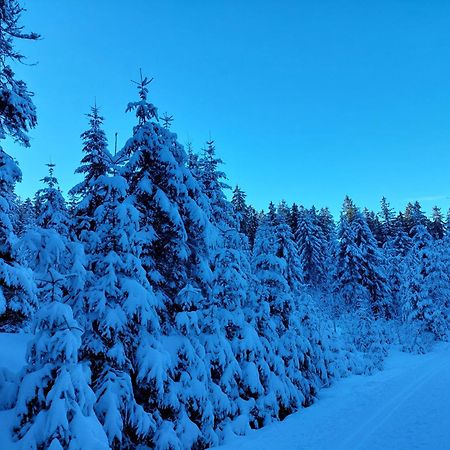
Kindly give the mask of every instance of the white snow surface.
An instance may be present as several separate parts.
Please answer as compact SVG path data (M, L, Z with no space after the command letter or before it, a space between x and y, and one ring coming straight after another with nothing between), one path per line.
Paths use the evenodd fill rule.
M0 333L0 367L5 368L15 373L21 370L25 365L25 356L28 343L33 335L22 333L19 334L15 333Z
M424 355L415 355L393 350L386 361L384 370L371 376L357 375L338 381L330 388L321 391L319 400L310 407L288 417L282 422L273 424L242 437L238 437L219 449L224 450L244 449L249 450L375 450L450 449L450 344L437 344L432 352Z

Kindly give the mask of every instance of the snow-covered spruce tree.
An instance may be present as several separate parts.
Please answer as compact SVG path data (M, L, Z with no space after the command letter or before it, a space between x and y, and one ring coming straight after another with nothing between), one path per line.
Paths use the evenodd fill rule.
M432 210L432 214L431 219L429 222L428 227L429 232L434 239L441 239L445 236L446 227L443 215L440 208L435 205Z
M260 425L269 422L275 418L282 418L294 410L312 402L321 380L327 377L322 351L312 334L312 329L301 292L302 287L301 270L296 247L286 218L282 214L271 219L273 207L258 229L253 256L253 269L256 281L254 287L257 304L254 322L265 350L262 355L263 363L257 362L259 377L258 384L260 395L256 402L254 411L256 423Z
M277 256L283 258L286 264L285 277L288 283L293 299L292 311L289 326L289 332L293 333L294 345L291 349L294 353L293 358L288 349L283 358L288 364L288 375L295 385L301 388L304 398L303 405L308 405L314 400L318 387L328 382L328 377L322 341L318 328L317 318L318 312L310 295L305 292L305 281L302 269L300 254L289 225L289 210L284 207L277 209L275 228L277 243ZM303 378L307 380L306 386L302 379L297 378L297 371L301 372ZM310 212L315 220L315 209L313 208ZM287 341L292 340L292 335ZM285 344L289 349L289 344Z
M318 287L323 284L326 278L325 269L327 254L327 244L325 237L319 224L315 208L310 210L300 209L297 220L297 228L294 232L296 242L298 247L299 257L305 283L312 287Z
M246 202L246 194L237 184L233 190L231 202L237 219L239 223L239 230L243 233L247 235L247 222L248 206Z
M428 220L421 208L421 205L417 201L413 203L408 203L402 216L402 221L406 232L412 237L413 237L415 231L417 226L422 225L427 227L428 223Z
M317 215L318 217L318 224L321 229L326 241L330 244L335 242L336 236L336 225L332 215L328 208L321 208Z
M388 318L390 314L388 302L389 298L388 288L383 270L383 260L376 243L364 217L350 199L346 197L341 215L338 234L338 244L336 250L336 266L334 276L335 281L334 286L335 292L339 294L350 307L369 308L375 318Z
M450 314L450 279L448 247L448 243L441 239L432 242L432 251L429 262L428 275L425 282L425 287L434 309L434 314L432 327L432 331L436 338L440 340L444 340L448 339L450 330L449 320Z
M153 411L145 411L143 405L150 401L159 402L158 391L163 380L159 379L158 366L163 359L158 352L159 319L157 313L158 301L149 284L139 259L141 240L138 230L139 220L138 212L127 198L127 183L120 175L110 176L105 175L98 177L92 185L100 199L100 205L94 211L87 256L88 264L88 275L87 284L82 295L85 335L81 353L84 360L90 361L93 374L93 388L96 395L95 411L104 428L112 448L135 448L140 444L150 445L156 428ZM141 383L148 391L149 398L136 398L136 385ZM149 387L153 383L153 391Z
M201 175L200 172L200 166L199 155L194 151L193 146L191 142L186 143L187 153L187 162L186 164L188 168L196 180L199 180Z
M231 198L231 203L233 207L233 211L238 222L240 232L247 236L249 243L251 249L255 241L256 230L258 227L258 214L251 205L247 205L247 200L246 202L247 195L237 184L233 191L233 194Z
M447 308L449 287L447 269L443 266L440 253L436 248L431 236L423 225L417 225L413 231L413 245L408 255L405 259L402 273L403 277L400 289L400 295L402 303L403 322L416 326L418 334L425 332L431 333L437 340L446 337L448 330L447 320L448 314Z
M140 213L140 227L144 236L141 256L141 260L148 279L156 292L162 299L163 306L160 310L163 336L170 354L171 378L166 387L166 400L160 408L160 414L166 428L173 429L181 445L186 447L211 445L218 441L213 431L214 421L210 399L206 394L208 386L208 369L204 361L204 349L199 340L199 330L192 324L187 326L186 320L196 320L206 298L210 295L212 274L209 262L209 248L214 240L214 230L209 221L209 203L199 184L186 165L187 157L175 134L166 129L157 122L157 108L147 101L149 80L145 78L138 83L140 100L129 104L127 110L136 112L138 123L133 130L133 135L127 142L120 156L128 159L122 173L129 180L131 200ZM162 446L160 439L156 446Z
M34 205L30 198L26 198L24 201L20 201L17 205L17 214L16 219L14 225L14 231L17 236L21 236L23 233L32 228L36 225L36 213Z
M370 302L370 306L375 318L390 318L391 314L390 308L390 294L384 270L384 255L377 246L375 239L372 234L363 215L357 211L351 225L355 234L355 241L361 252L364 263L361 274L361 283L368 291Z
M301 406L304 398L289 379L286 373L286 367L281 355L282 347L282 338L286 333L293 301L289 285L284 276L286 262L277 256L277 242L274 223L266 216L261 222L256 235L252 264L255 280L252 287L255 297L254 325L261 340L261 350L257 352L258 348L252 349L252 358L244 369L244 375L247 385L246 392L249 398L255 398L255 405L251 412L253 417L252 427L261 427L288 414Z
M300 257L293 233L292 232L289 225L289 208L286 208L285 204L281 203L277 209L274 217L272 220L272 224L274 227L277 244L277 256L284 259L286 263L285 274L288 284L294 295L300 293L304 282L304 274L302 270Z
M289 220L289 224L291 228L292 233L295 235L295 233L298 228L299 219L300 215L300 210L299 206L295 203L293 203L290 209Z
M20 252L20 262L25 266L30 268L33 272L37 289L36 293L39 304L45 303L49 297L50 293L54 296L61 298L68 293L68 285L70 285L70 275L76 277L80 274L69 274L71 267L71 255L69 252L67 242L59 233L52 229L33 228L27 231L21 238L18 244L18 248Z
M249 429L252 419L251 411L255 401L249 399L249 392L253 392L253 385L246 375L246 371L253 362L253 353L257 351L254 344L261 349L261 344L250 322L251 318L245 314L248 306L250 271L248 244L247 238L239 232L239 215L234 215L234 207L226 198L224 190L228 188L225 182L225 174L218 169L222 161L216 157L214 144L210 140L201 160L202 174L200 179L210 203L211 222L217 228L218 236L216 244L211 250L212 255L213 289L202 313L202 339L210 372L212 386L210 390L213 401L215 422L224 433L241 433Z
M233 191L231 202L233 206L233 210L239 223L239 231L247 237L249 244L249 248L252 249L254 244L256 232L259 225L260 215L252 206L246 203L246 193L237 185Z
M47 165L49 170L49 174L41 180L44 183L45 187L37 191L35 196L36 214L36 225L41 228L54 230L63 236L67 236L69 231L69 219L65 200L59 187L58 181L54 174L54 164L50 163Z
M391 236L384 245L385 265L385 271L390 293L391 293L391 314L393 318L399 319L401 318L402 302L400 296L400 292L403 281L403 274L405 259L409 252L412 245L412 240L404 230L400 227L394 227Z
M321 208L317 215L317 223L321 230L321 233L325 241L325 264L326 283L322 286L322 290L328 292L332 291L333 279L332 280L335 263L334 256L337 243L336 224L333 217L328 208Z
M78 351L80 347L82 330L74 319L70 307L60 302L61 298L56 294L38 310L34 322L34 336L27 350L27 363L20 383L15 411L16 417L14 436L21 448L40 449L47 448L51 449L96 450L109 448L106 436L94 412L95 395L89 386L89 371L78 362Z
M83 146L82 150L84 155L79 166L74 173L83 175L83 180L71 189L69 193L77 207L73 207L74 222L73 226L75 234L78 238L84 238L80 235L89 231L91 227L91 223L94 212L101 202L101 198L94 189L95 182L100 177L106 175L111 163L111 156L108 150L107 138L103 129L103 123L104 119L100 114L99 107L95 104L87 115L89 124L89 128L80 135L83 142Z
M425 286L425 279L428 273L431 237L426 229L423 225L418 225L413 231L412 246L401 266L399 295L402 321L406 330L404 336L400 336L401 340L405 349L409 351L422 352L427 351L427 337L431 336L430 329L430 321L424 318L430 319L433 314L433 309L428 297Z
M262 212L257 212L253 206L249 205L248 207L247 220L247 236L249 243L250 249L253 249L254 244L257 230L263 214Z
M383 227L381 222L378 216L374 211L369 211L366 207L363 212L364 217L367 224L378 246L382 247L384 243L384 238Z
M16 78L10 65L22 61L24 57L15 48L15 40L19 39L38 40L38 35L34 33L25 33L19 22L22 9L16 0L6 0L0 3L0 142L10 136L15 142L25 146L29 146L29 139L27 132L36 125L37 121L35 107L32 101L32 95L23 81ZM31 273L18 265L16 261L13 248L15 240L10 213L13 206L14 185L21 179L21 172L16 163L4 150L0 144L0 329L13 329L29 317L35 306L35 300L31 278Z
M27 357L28 365L21 380L16 407L17 420L15 434L21 445L28 448L94 449L109 448L107 438L93 410L95 396L89 386L90 376L89 370L78 362L78 351L80 347L82 330L74 319L71 307L61 302L68 302L80 292L83 287L84 270L78 258L83 254L79 244L68 241L68 221L63 197L57 187L58 183L53 174L53 165L50 165L50 175L43 180L48 186L38 192L40 208L36 227L28 229L20 239L19 248L23 263L32 268L38 288L38 297L41 305L36 317L34 327L35 336L29 348Z
M29 146L29 139L27 132L36 125L37 121L35 107L31 99L32 95L24 81L17 79L10 65L12 63L22 62L25 58L15 47L15 40L35 40L39 38L38 33L25 33L20 23L20 16L23 10L17 0L3 0L0 5L0 105L0 141L9 136L15 141L25 146Z
M342 306L344 310L350 311L355 308L368 307L369 298L366 289L362 286L361 277L363 270L364 262L362 253L356 242L355 232L352 226L352 222L357 212L356 207L350 199L346 196L338 227L337 237L338 241L335 250L334 257L335 261L333 290L335 294L342 298L343 302Z
M169 314L175 313L171 303L181 290L191 281L203 291L207 290L211 275L208 264L207 243L209 237L207 232L209 224L207 215L208 203L198 183L186 166L187 157L183 148L177 141L177 136L157 123L157 108L147 100L149 79L145 78L138 83L139 101L129 103L126 111L135 111L139 122L134 128L133 135L126 143L122 153L128 159L122 172L129 182L131 195L136 206L141 214L141 229L146 234L141 257L149 279L166 297L166 304Z
M291 209L288 205L286 201L283 199L277 206L276 211L277 209L277 216L282 217L284 222L286 222L290 227L291 213ZM291 231L293 234L292 230Z
M384 246L389 240L393 238L396 233L395 213L393 207L392 209L390 205L385 196L383 196L380 203L380 211L378 214L379 219L381 223L382 246Z
M45 303L50 293L77 307L74 311L78 312L79 306L76 301L77 296L83 288L85 279L84 256L83 247L79 243L69 240L69 220L64 199L58 187L58 182L53 173L53 165L50 165L50 176L43 179L47 186L39 191L36 196L39 200L39 213L34 227L30 227L23 233L18 242L18 251L21 263L33 271L35 282L38 288L37 294L40 302Z

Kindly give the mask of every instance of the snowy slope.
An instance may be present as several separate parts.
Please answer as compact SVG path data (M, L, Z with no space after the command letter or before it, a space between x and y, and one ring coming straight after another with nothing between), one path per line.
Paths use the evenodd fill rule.
M338 382L332 387L321 392L321 399L311 407L289 417L284 421L254 432L248 436L239 438L220 449L225 450L244 449L253 450L293 449L300 450L321 450L392 449L399 450L422 449L450 449L450 344L439 344L432 353L424 355L414 355L397 352L393 352L386 362L385 370L372 376L353 376Z

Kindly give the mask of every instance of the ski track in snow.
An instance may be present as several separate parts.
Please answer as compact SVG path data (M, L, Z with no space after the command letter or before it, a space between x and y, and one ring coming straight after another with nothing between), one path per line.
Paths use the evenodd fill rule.
M414 449L441 450L450 450L450 344L438 344L432 353L424 355L416 355L406 354L395 351L386 359L385 370L370 376L354 376L338 381L331 388L323 390L317 403L310 407L288 417L285 421L271 425L241 438L237 438L220 449L225 450L245 449L272 450L276 449L311 450L410 450Z

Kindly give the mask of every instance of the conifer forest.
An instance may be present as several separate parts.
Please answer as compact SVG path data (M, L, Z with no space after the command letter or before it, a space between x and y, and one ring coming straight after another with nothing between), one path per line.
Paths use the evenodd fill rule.
M123 145L116 149L105 133L108 112L99 104L86 105L85 131L80 136L81 161L73 169L81 181L65 193L58 185L58 165L48 162L48 175L41 180L41 188L29 199L17 195L15 186L23 178L18 164L7 149L12 141L33 151L29 135L40 117L33 101L33 87L16 75L14 67L26 58L19 49L22 41L39 41L40 36L21 25L26 12L18 0L1 0L0 9L0 336L7 342L26 342L25 360L19 371L0 363L0 426L9 440L0 448L93 450L112 449L203 449L222 445L298 413L299 417L314 403L320 404L321 392L354 375L371 375L383 371L386 359L393 348L405 353L425 355L448 340L450 329L450 217L437 206L425 213L420 203L412 200L403 211L395 210L384 196L375 212L359 206L347 195L337 218L326 208L305 207L299 203L269 203L262 212L251 205L242 186L229 186L220 155L220 144L211 139L198 148L180 143L172 116L160 112L152 97L157 85L147 73L135 69L135 95L124 108L135 121ZM26 67L24 73L39 70L39 65Z

